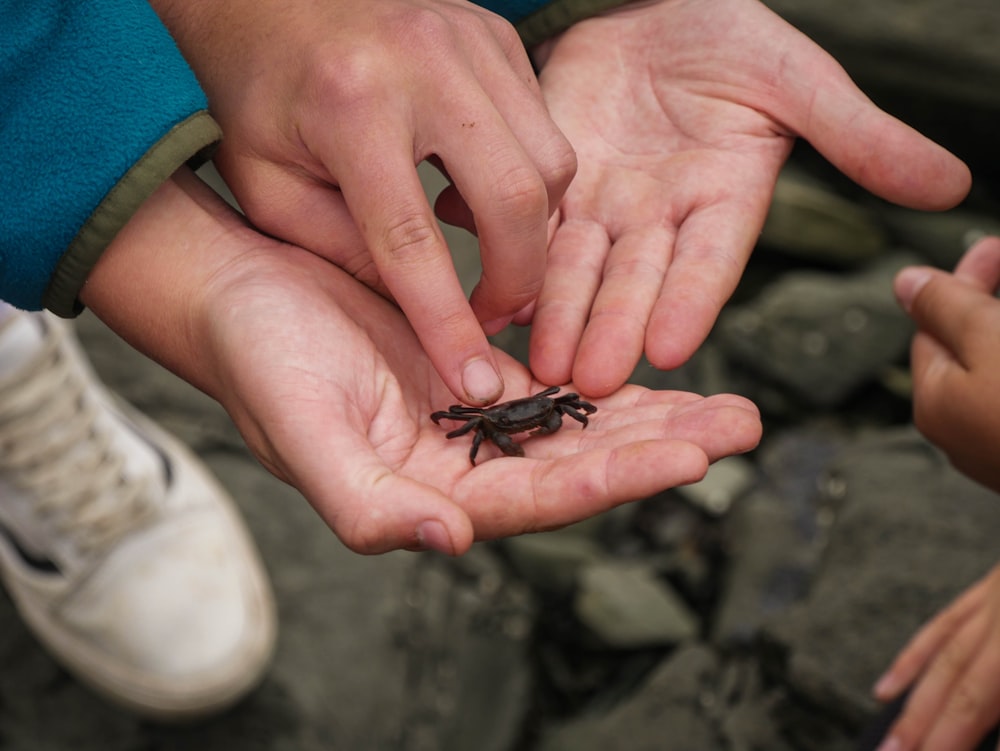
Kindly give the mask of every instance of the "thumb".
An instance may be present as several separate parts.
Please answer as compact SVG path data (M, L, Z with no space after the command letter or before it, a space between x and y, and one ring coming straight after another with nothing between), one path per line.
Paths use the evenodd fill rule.
M922 290L939 271L930 267L920 266L905 267L897 273L893 285L894 293L900 305L907 313L912 315L914 303Z
M898 273L894 282L894 291L901 305L911 317L922 332L927 334L946 349L963 364L968 364L971 353L968 349L969 335L974 329L972 323L985 302L993 298L989 293L964 280L937 269L922 266L905 268Z
M472 523L467 513L439 491L421 482L395 474L383 465L382 472L370 478L364 473L350 472L361 482L344 481L345 477L320 489L304 491L309 502L344 544L353 551L364 554L377 554L400 549L422 550L430 549L450 555L460 555L468 550L474 539Z
M950 152L876 106L855 84L835 59L816 48L812 41L803 35L800 41L804 46L798 50L799 59L806 61L797 80L785 89L787 100L786 122L844 174L869 191L894 203L921 210L943 210L954 206L964 198L971 186L971 175L967 166Z

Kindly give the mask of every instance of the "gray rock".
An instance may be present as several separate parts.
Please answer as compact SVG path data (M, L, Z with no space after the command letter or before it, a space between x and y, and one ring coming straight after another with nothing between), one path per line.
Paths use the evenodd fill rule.
M398 676L406 688L402 703L390 708L404 730L392 747L412 751L460 751L471 748L499 751L515 748L531 704L533 681L527 657L534 619L534 599L523 584L509 582L494 553L481 544L460 560L436 556L422 556L412 573L406 601L392 619L395 642L405 650L406 666ZM385 683L385 674L376 678Z
M837 403L903 355L908 347L913 328L909 319L896 303L892 293L891 282L896 270L913 261L913 256L898 254L882 260L859 274L844 275L807 271L790 272L777 280L752 301L724 309L716 330L720 342L732 359L791 390L809 405L830 406Z
M952 270L966 250L976 241L987 234L1000 234L1000 217L990 216L978 211L958 209L942 213L931 213L908 210L888 205L881 210L883 219L897 241L920 255L926 262L948 270Z
M587 566L581 572L574 604L574 609L580 621L610 647L630 649L679 643L691 638L698 632L698 620L680 597L647 566L628 562L607 562Z
M958 4L937 0L890 0L875 4L860 0L835 3L806 0L767 0L767 5L826 45L836 47L836 57L850 69L865 66L864 80L892 83L940 100L967 100L971 102L1000 102L1000 96L994 84L1000 74L1000 54L995 43L1000 29L1000 12L991 0L965 0Z
M576 585L581 568L607 559L607 554L595 540L571 527L567 529L552 532L514 537L503 541L502 546L514 569L523 579L543 591L558 595L569 596Z
M687 391L703 394L729 393L733 391L732 382L732 375L724 353L710 337L692 356L687 362L672 370L661 370L654 367L643 357L631 375L630 382L654 389Z
M764 623L787 610L806 596L827 543L832 516L829 500L820 496L818 481L830 461L850 438L835 426L827 422L787 430L766 441L756 454L764 475L754 490L737 504L723 522L728 559L723 586L713 621L712 641L727 648L752 644Z
M710 466L706 476L699 482L677 488L676 493L707 513L717 516L725 514L732 506L751 486L756 478L756 471L751 461L741 456L730 456L719 460Z
M770 209L760 239L761 244L793 256L846 267L855 267L876 258L886 248L888 235L877 214L859 203L839 195L824 181L808 173L790 162L782 171L776 185Z
M723 749L709 713L703 710L701 703L704 696L711 703L712 689L720 669L719 658L710 650L697 644L682 649L653 672L633 697L606 713L581 717L558 727L550 728L537 745L537 751L710 751Z
M791 690L852 728L860 727L876 710L869 688L917 627L997 562L996 530L1000 522L1000 508L996 496L952 469L944 456L911 429L881 431L845 450L832 465L823 486L831 501L839 506L824 560L804 600L767 625L764 632L771 669Z
M742 659L727 660L703 645L691 644L680 648L656 667L629 698L607 711L586 713L574 720L548 728L537 748L541 751L720 751L791 751L796 748L785 741L776 713L781 710L784 693L764 686L758 667L753 662Z

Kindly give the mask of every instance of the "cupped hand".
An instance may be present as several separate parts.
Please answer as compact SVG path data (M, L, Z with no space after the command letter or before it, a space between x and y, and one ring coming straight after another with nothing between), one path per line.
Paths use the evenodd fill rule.
M877 682L874 691L878 700L889 701L900 696L905 689L913 687L901 714L890 729L880 749L905 751L971 751L1000 719L1000 567L997 567L922 627L899 654L888 670Z
M128 342L219 401L226 408L253 452L274 474L298 488L346 545L359 552L374 553L399 548L430 547L450 553L462 553L473 541L557 527L702 476L711 460L754 447L761 434L760 416L752 404L737 396L704 397L629 387L603 400L585 431L573 421L557 433L525 441L526 458L496 457L486 445L476 468L469 463L469 440L453 440L429 416L454 401L400 310L331 263L306 250L277 242L254 231L190 172L182 169L143 204L98 260L81 294L82 301ZM512 399L541 389L522 365L500 352L495 353Z
M548 114L526 53L514 29L504 19L463 0L303 0L292 5L276 0L153 0L198 75L225 135L215 162L249 218L265 232L314 251L395 300L405 312L433 362L455 397L479 405L497 399L504 388L484 332L493 333L537 297L543 281L549 218L576 169L573 151ZM445 170L471 214L480 243L484 273L469 302L463 294L445 242L414 167L428 157Z
M254 254L233 265L213 283L212 370L225 374L206 389L225 405L253 451L272 472L299 488L343 542L358 552L375 553L398 548L430 547L454 554L464 552L473 541L559 527L668 488L700 479L713 459L752 448L760 436L759 416L753 405L738 396L701 397L683 392L654 392L632 385L596 402L599 409L585 429L569 418L556 434L524 440L525 458L506 457L484 442L474 468L469 459L471 436L447 440L448 425L432 423L429 415L454 401L400 310L329 263L301 249L289 247L280 252ZM544 388L516 361L497 350L494 355L506 383L505 400L530 395Z
M921 209L942 209L959 201L969 188L968 169L953 156L873 105L832 58L756 0L665 0L638 4L580 23L538 51L543 92L553 118L577 151L578 173L561 203L543 290L534 310L530 358L533 370L546 384L573 380L585 394L609 394L625 381L643 351L654 366L672 369L687 359L706 336L741 275L766 216L776 178L796 136L804 137L847 176L888 200Z
M995 449L1000 445L1000 351L996 345L1000 333L1000 303L995 294L1000 285L1000 238L988 236L969 249L952 274L929 267L912 267L899 272L895 286L897 297L919 327L911 348L911 361L914 384L914 420L918 428L947 454L956 468L995 491L1000 492L1000 466Z

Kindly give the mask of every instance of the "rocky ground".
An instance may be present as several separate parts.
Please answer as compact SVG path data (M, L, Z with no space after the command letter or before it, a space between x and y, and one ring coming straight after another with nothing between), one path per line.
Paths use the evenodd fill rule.
M832 50L876 101L941 141L968 161L978 179L972 197L956 211L933 216L891 208L844 184L805 148L798 150L780 183L771 216L743 284L704 347L687 366L668 374L641 365L633 379L646 385L710 393L733 390L755 399L765 415L766 435L757 452L716 463L705 482L650 498L560 532L478 546L462 559L400 553L367 559L345 551L295 492L258 467L219 407L123 345L89 315L80 320L81 335L107 382L194 447L238 499L267 561L279 602L282 630L274 668L259 690L229 713L193 727L163 727L138 721L101 703L51 661L20 623L6 598L0 604L0 749L142 751L177 749L463 751L640 751L849 750L878 711L868 687L919 623L998 561L999 499L959 476L909 425L908 322L893 302L889 284L893 270L918 258L949 268L975 235L1000 229L1000 168L995 135L1000 116L1000 7L992 0L895 0L877 3L774 0L769 4ZM499 341L514 353L524 351L525 332L511 331Z

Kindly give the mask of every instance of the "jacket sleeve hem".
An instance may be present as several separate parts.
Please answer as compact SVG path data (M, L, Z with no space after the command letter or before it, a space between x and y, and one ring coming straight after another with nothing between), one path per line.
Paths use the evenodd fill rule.
M150 148L142 158L132 166L109 192L88 218L58 262L42 299L43 306L61 317L74 317L84 309L77 297L89 274L105 249L143 203L178 169L186 164L195 169L209 159L221 136L219 127L207 111L201 110L180 122Z

